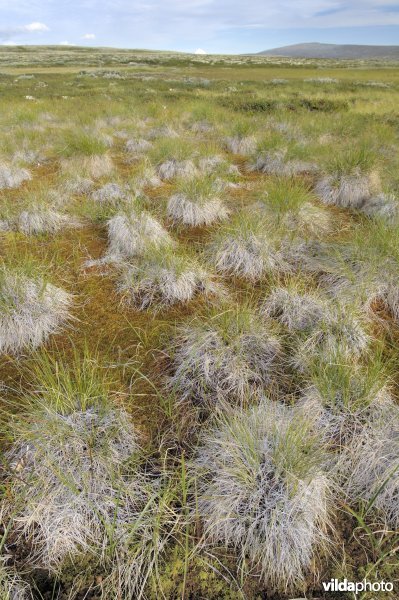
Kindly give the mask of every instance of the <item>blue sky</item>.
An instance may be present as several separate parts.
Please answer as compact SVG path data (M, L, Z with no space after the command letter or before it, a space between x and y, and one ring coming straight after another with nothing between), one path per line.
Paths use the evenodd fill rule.
M254 52L278 46L302 42L354 43L367 44L399 44L399 0L177 0L0 0L0 44L67 44L179 50L193 52L199 47L210 53L231 53Z

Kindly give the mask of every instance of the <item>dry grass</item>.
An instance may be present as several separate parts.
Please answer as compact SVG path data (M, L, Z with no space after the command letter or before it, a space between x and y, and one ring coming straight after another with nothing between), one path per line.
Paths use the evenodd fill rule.
M262 577L269 589L284 592L300 588L310 567L315 553L327 545L326 531L329 524L330 482L323 470L323 456L304 419L284 408L265 402L254 408L229 412L218 417L217 426L203 435L203 444L198 451L196 466L198 470L199 487L196 511L205 523L205 540L236 548L241 569L251 569Z
M281 368L281 343L271 332L267 324L263 323L249 307L238 307L221 309L211 312L207 319L196 319L189 325L181 329L173 343L173 374L169 381L169 385L183 400L187 399L198 405L210 406L227 399L234 403L244 404L253 395L261 394L276 379Z
M115 257L128 258L142 255L148 248L158 248L171 246L174 242L168 233L157 220L148 213L144 211L137 211L133 210L130 212L126 212L118 214L111 218L107 224L109 244L108 247L108 254Z
M0 324L0 352L18 353L26 349L38 347L46 341L50 335L58 331L70 318L70 310L72 303L72 296L67 292L45 281L39 277L29 277L19 272L8 271L3 269L0 275L0 305L1 309Z
M4 164L0 164L0 189L18 188L22 183L31 179L31 175L29 171L25 169L16 168L3 163Z
M290 266L287 262L281 247L281 242L267 225L267 221L255 214L242 213L234 217L231 222L219 230L210 244L209 251L212 260L218 272L228 275L234 275L253 281L257 281L269 273L290 272Z
M174 248L167 249L162 248L147 252L139 263L125 267L118 285L118 290L122 293L124 302L141 310L151 307L160 310L179 304L184 304L199 296L204 296L209 299L220 297L224 295L223 287L194 259L181 253L177 254Z

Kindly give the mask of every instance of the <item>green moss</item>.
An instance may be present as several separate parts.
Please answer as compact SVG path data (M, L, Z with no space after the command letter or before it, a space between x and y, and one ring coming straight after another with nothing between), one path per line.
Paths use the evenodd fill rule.
M175 546L170 553L157 580L155 577L149 586L148 595L148 600L157 600L163 596L169 600L182 598L185 591L184 598L205 598L209 600L237 600L240 596L237 585L234 584L233 580L229 581L227 569L223 570L220 562L205 555L197 554L189 561L187 572L185 578L185 564L184 549L180 546Z

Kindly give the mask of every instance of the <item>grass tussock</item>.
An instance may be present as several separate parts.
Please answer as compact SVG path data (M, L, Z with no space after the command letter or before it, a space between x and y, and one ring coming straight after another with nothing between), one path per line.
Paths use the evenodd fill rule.
M59 149L59 153L66 158L70 157L74 157L77 155L84 157L93 157L103 155L107 152L109 146L100 136L82 131L67 131L62 142L62 144Z
M331 204L342 207L360 209L376 193L379 191L379 181L376 174L360 174L329 176L320 180L317 184L315 190L318 195L325 204Z
M102 177L111 176L114 170L114 164L111 157L107 154L103 154L99 155L94 155L78 157L72 156L61 161L61 168L63 173L68 176L76 177L76 175L84 179L98 179Z
M266 151L259 154L255 161L250 164L250 169L264 174L277 176L280 177L289 177L316 172L317 170L317 164L297 159L290 159L286 157L286 151L282 150L278 150L276 151Z
M3 509L10 520L10 535L24 550L26 568L33 574L37 568L53 574L62 582L72 568L78 581L87 579L84 565L93 563L107 574L100 587L104 594L114 593L123 598L134 596L140 599L152 568L168 538L162 534L162 505L160 480L152 477L140 466L141 452L138 433L123 408L115 406L109 396L109 382L94 358L86 354L82 360L76 356L74 370L47 355L39 356L33 367L36 380L30 395L24 398L25 410L13 432L12 446L6 457L10 465L9 485L10 495ZM173 528L171 513L168 524Z
M255 151L256 147L256 140L254 136L244 136L236 135L238 136L228 137L225 140L225 145L228 150L233 154L242 155L251 155Z
M309 371L310 379L300 403L304 410L305 414L312 414L317 422L317 426L329 444L334 444L344 456L344 461L347 462L348 445L355 443L356 438L364 433L366 427L372 427L378 429L382 419L387 418L392 412L394 404L388 378L387 368L381 356L365 364L357 364L347 360L344 356L338 354L329 362L323 362L316 358Z
M148 154L151 161L156 170L157 176L163 181L168 181L177 177L190 177L196 174L196 167L193 161L194 145L185 139L177 141L173 139L166 139L159 142Z
M326 533L329 525L330 493L331 482L325 472L323 462L324 457L317 440L309 429L309 424L294 411L266 402L256 407L244 410L238 409L219 416L215 427L203 435L203 445L198 449L196 465L199 477L197 511L204 523L206 541L233 547L237 552L241 568L259 575L270 589L283 592L303 589L305 578L309 571L315 554L328 545Z
M362 502L366 504L368 511L372 510L378 514L387 525L397 531L399 524L399 454L398 431L398 412L396 406L378 420L374 419L365 426L361 434L355 438L343 462L343 469L347 476L344 487L349 499L353 502Z
M299 342L298 351L294 354L293 364L301 370L306 370L313 360L317 357L322 361L328 362L340 356L347 360L359 358L366 353L372 339L365 321L356 311L348 312L341 306L330 306L321 320L314 325Z
M321 200L326 204L331 204L347 208L358 209L362 209L374 196L380 192L380 179L378 174L374 167L375 162L375 158L373 154L362 146L359 150L354 150L332 159L327 166L328 174L317 182L315 189Z
M216 194L214 178L198 177L185 180L181 180L176 187L176 193L169 199L167 207L167 214L174 222L193 227L206 226L216 222L225 220L228 216L229 212L222 201Z
M288 287L275 287L262 304L261 311L265 316L277 320L282 324L290 331L306 331L313 330L326 316L328 309L326 300L317 292L306 292L294 284Z
M116 205L122 202L122 203L128 199L128 189L115 182L109 182L104 185L96 190L92 192L91 196L94 201L101 204Z
M270 179L260 193L255 206L265 213L268 220L273 221L293 232L300 231L302 236L311 237L322 237L329 234L333 231L333 219L327 210L315 204L315 197L309 185L292 177L283 177L279 176Z
M19 168L5 164L6 163L0 163L0 189L7 189L18 188L23 182L31 180L31 175L28 170Z
M78 176L73 178L68 179L64 182L63 187L67 194L80 195L85 195L90 193L94 185L94 183L91 179Z
M268 325L263 322L248 305L215 309L204 319L195 319L180 330L173 344L173 374L169 380L169 385L183 400L188 399L197 405L206 407L226 400L234 403L243 404L252 396L260 394L277 379L282 367L281 355L282 349L281 344Z
M170 159L165 161L158 165L157 169L157 173L159 177L162 181L168 181L172 179L177 177L184 178L184 177L188 178L194 176L196 173L196 168L192 160L182 160Z
M165 248L152 248L145 253L141 260L124 268L118 287L124 302L139 309L144 310L151 307L160 310L179 304L184 304L199 296L203 296L208 299L220 297L224 295L223 287L194 258L181 252L177 253L173 247Z
M218 272L227 275L232 275L254 281L259 280L269 273L289 272L290 267L285 258L281 243L268 225L267 221L255 214L242 213L235 216L228 224L224 226L214 235L209 247L209 253Z
M140 138L133 138L126 141L125 147L127 152L135 155L147 152L149 150L153 147L152 143L144 139Z
M72 303L72 296L64 290L51 284L38 275L33 277L25 275L23 271L11 270L2 267L0 273L0 352L11 353L17 353L28 348L36 348L45 342L50 335L58 331L70 317L70 310Z
M35 235L48 233L51 234L55 234L69 227L75 227L79 225L78 220L51 208L37 207L38 208L33 207L32 209L23 211L19 215L15 225L16 229L26 235Z
M123 258L129 258L142 255L150 248L158 248L167 247L173 245L173 241L169 234L157 220L144 210L140 211L133 210L117 214L107 222L109 244L108 247L108 255Z

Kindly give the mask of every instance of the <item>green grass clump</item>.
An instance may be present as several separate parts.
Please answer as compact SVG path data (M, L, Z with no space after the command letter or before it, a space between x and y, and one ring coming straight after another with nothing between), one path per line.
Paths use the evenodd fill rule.
M79 132L69 131L64 137L59 148L59 154L66 158L73 157L77 155L89 157L98 155L102 155L106 153L108 149L107 145L100 137L84 132Z
M174 160L179 161L186 160L192 157L194 150L193 144L184 139L163 139L156 143L153 148L147 153L153 165L158 165L168 160Z
M26 367L25 376L32 381L32 386L36 393L31 398L35 404L40 398L40 405L62 415L67 415L77 410L85 411L91 408L100 408L107 404L110 393L115 382L111 369L101 365L98 356L90 354L86 346L82 355L74 348L72 359L67 360L59 353L55 354L44 351L35 354Z
M284 214L292 211L297 212L304 204L312 201L314 197L309 186L302 182L299 182L292 178L273 178L266 186L260 197L260 200L272 214Z
M337 177L347 175L363 173L369 173L375 166L377 157L373 149L362 145L359 147L351 148L343 152L342 154L334 155L327 164L327 172L329 172Z

